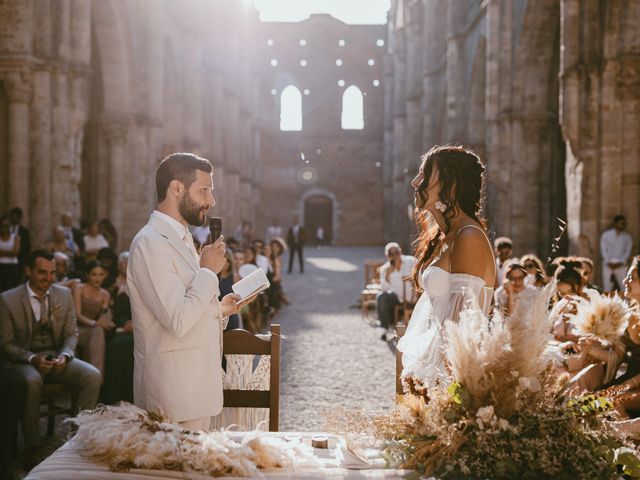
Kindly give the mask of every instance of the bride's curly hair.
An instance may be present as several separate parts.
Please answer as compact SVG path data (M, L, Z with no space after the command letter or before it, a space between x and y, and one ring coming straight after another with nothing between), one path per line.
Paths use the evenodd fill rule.
M414 216L419 231L419 235L413 244L415 257L417 261L413 271L413 282L416 289L421 290L418 279L423 267L431 262L435 252L439 250L446 235L450 230L450 221L460 210L485 228L484 208L486 197L486 177L484 164L474 152L461 146L445 145L432 147L422 158L424 166L424 178L417 190L418 195L424 198L435 166L439 175L438 181L441 188L439 199L447 207L443 213L445 224L445 230L441 229L422 212L416 209Z

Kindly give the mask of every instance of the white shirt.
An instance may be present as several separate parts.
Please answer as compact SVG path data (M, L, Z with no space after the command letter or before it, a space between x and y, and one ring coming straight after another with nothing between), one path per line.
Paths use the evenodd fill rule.
M11 233L8 240L4 241L0 238L0 250L13 250L16 240L17 236ZM0 257L0 264L18 264L18 259L15 255L10 257L6 256L7 257Z
M195 248L191 234L188 227L180 222L174 218L164 213L157 210L154 210L151 215L161 219L167 222L174 229L177 234L189 248L199 263L199 257ZM207 272L215 276L214 272L207 268L201 267Z
M39 298L35 293L30 287L27 281L26 286L28 293L30 304L31 305L36 322L40 322L42 316L41 311L41 306ZM45 293L45 304L46 308L49 308L49 289Z
M401 257L401 265L400 270L393 270L389 275L389 280L386 279L386 273L389 268L392 268L390 262L388 261L380 267L381 288L383 292L390 293L395 293L400 301L410 301L413 297L413 288L410 281L403 281L403 278L410 276L415 264L415 258L411 256L403 255Z
M501 286L495 291L494 296L495 300L498 305L504 308L508 307L508 295L504 286ZM522 294L529 291L534 292L538 292L538 290L535 286L531 285L527 285L519 292L513 292L514 305L516 304L519 297Z
M110 247L108 243L102 234L97 234L96 236L86 235L85 234L83 238L85 246L85 251L92 252L96 252L102 248Z
M268 226L265 239L266 243L268 243L274 238L278 237L282 237L282 227L273 225L269 227Z
M633 243L631 235L627 231L622 231L619 233L613 228L604 232L601 237L600 246L601 255L604 263L622 263L626 265L631 255Z
M505 260L501 265L500 259L498 256L496 259L496 268L497 282L500 286L504 282L506 269L509 264L519 259L515 258L509 258Z

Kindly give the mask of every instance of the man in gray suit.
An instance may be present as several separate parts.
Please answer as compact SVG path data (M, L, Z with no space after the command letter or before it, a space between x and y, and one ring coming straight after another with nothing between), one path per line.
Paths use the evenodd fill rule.
M0 294L0 353L3 368L8 369L26 379L27 389L22 424L26 447L25 466L30 467L36 462L40 441L39 428L41 390L43 383L61 383L78 390L78 406L83 409L95 407L101 383L101 374L95 367L74 357L78 336L75 309L70 291L65 287L54 285L56 266L53 254L46 250L34 250L28 257L26 269L28 281L24 284Z

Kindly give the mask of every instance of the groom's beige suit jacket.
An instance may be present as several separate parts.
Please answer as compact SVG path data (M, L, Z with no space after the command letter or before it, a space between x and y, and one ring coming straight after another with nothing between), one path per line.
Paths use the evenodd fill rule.
M186 421L219 414L223 405L221 355L223 319L218 298L219 294L218 279L213 272L201 268L194 248L176 230L160 213L154 211L146 226L141 229L132 242L128 264L127 279L131 299L134 333L134 401L137 406L152 411L162 411L174 422Z

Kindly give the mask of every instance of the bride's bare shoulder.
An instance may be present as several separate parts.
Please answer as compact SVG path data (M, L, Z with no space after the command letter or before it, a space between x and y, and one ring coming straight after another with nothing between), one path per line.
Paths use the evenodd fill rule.
M484 231L479 228L461 228L456 235L450 254L451 272L468 274L483 278L489 284L491 284L491 276L495 266L493 254L490 244Z

